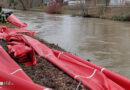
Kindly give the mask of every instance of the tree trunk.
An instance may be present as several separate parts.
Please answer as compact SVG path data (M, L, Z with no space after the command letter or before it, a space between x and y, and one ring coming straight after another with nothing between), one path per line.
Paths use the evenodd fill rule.
M81 3L82 15L85 16L89 15L88 14L88 7L87 0L82 0L80 1Z
M106 0L106 6L109 6L110 0Z
M33 6L33 1L35 0L29 0L29 3L30 7L28 8L32 8Z
M22 4L23 10L27 10L27 8L26 8L23 0L19 0L20 3Z

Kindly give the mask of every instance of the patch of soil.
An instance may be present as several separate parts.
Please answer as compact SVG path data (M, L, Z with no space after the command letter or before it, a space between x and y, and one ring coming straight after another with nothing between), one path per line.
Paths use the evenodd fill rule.
M23 65L21 66L23 69L34 82L41 85L51 88L53 88L55 90L75 90L78 84L78 82L69 76L61 70L55 66L45 59L38 56L37 57L37 65L35 66L27 66ZM87 90L82 84L79 89L80 90Z
M10 23L6 22L7 23L2 23L0 22L0 23L1 26L5 26L11 28L16 28L16 26L15 26Z
M0 44L7 52L8 49L6 45L7 45L7 42L4 40L0 39Z
M19 64L30 78L36 83L47 87L51 88L55 90L76 90L77 86L78 86L79 82L69 76L64 72L54 65L45 59L40 57L41 56L36 55L37 61L37 62L36 66L28 66L20 64ZM59 47L58 46L58 45L51 44L43 40L38 38L39 37L31 36L32 37L37 39L48 46L48 47L62 51L66 51L65 50ZM0 45L2 45L7 52L7 48L6 45L7 45L6 41L2 40L0 40ZM81 84L78 90L90 90L88 89L83 85Z

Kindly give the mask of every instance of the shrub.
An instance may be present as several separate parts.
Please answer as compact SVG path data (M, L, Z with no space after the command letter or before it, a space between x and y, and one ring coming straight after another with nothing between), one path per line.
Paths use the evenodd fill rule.
M130 13L122 13L119 15L113 16L112 18L113 20L126 21L130 21Z
M45 12L52 14L61 14L62 12L62 4L57 2L50 2L47 6L45 10Z

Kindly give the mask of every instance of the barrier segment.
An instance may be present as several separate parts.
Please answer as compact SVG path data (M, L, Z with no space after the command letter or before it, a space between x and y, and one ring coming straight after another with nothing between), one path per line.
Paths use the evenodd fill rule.
M34 51L30 46L25 45L25 44L22 40L22 39L17 38L19 37L13 38L13 35L16 35L18 33L26 33L32 35L36 34L34 33L36 32L25 30L27 29L20 28L22 29L16 29L15 27L15 29L4 27L6 26L0 26L0 39L7 39L11 37L12 40L14 40L12 43L12 41L7 43L9 44L7 45L9 54L14 57L17 61L26 65L36 65L36 59Z
M8 46L7 44L8 49L8 53L15 58L15 60L23 64L28 65L36 65L37 59L36 61L35 53L33 49L34 48L32 48L28 46L23 42L20 40L21 41L16 41L8 42Z
M116 83L112 81L112 80L108 78L101 72L95 68L91 67L92 69L94 69L91 73L90 75L87 75L91 69L89 68L87 67L90 67L90 66L85 64L85 63L80 62L77 60L68 56L63 53L64 54L59 54L62 52L55 50L53 50L54 53L56 57L59 57L59 60L67 62L67 63L70 62L68 66L66 67L70 67L70 69L76 73L80 73L79 74L74 76L74 78L79 78L77 77L81 78L77 80L79 81L83 81L82 82L86 87L88 84L87 82L91 83L89 81L90 79L94 82L96 82L96 84L101 85L101 88L97 88L96 86L96 89L94 83L91 84L91 86L87 86L91 89L94 90L104 90L102 89L107 90L112 90L110 89L117 90L125 90L125 89ZM82 67L86 67L85 69L82 69ZM87 68L89 69L87 71ZM89 80L87 80L88 78Z
M16 64L14 60L8 55L4 49L0 46L0 89L3 90L42 90L46 89L46 87L35 84L24 72L20 67L18 64Z
M8 22L12 23L12 24L17 26L20 27L27 27L27 24L22 22L23 21L21 21L13 14L11 14L7 19Z
M35 31L30 31L26 29L22 28L19 29L15 28L8 28L4 26L0 26L0 39L4 39L9 36L12 35L14 35L18 33L25 33L31 35L35 35Z
M63 53L66 55L79 61L80 62L85 63L83 64L89 65L89 66L94 68L97 69L102 72L109 78L113 81L121 86L127 90L129 90L130 88L130 79L127 78L118 74L107 69L97 65L93 63L87 61L81 58L69 53Z

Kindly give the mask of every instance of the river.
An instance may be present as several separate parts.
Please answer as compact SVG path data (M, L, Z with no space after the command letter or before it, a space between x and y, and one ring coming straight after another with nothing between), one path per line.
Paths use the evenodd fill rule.
M72 53L77 55L85 59L89 59L94 63L98 65L102 66L120 74L129 78L130 78L130 22L123 22L108 20L93 18L72 17L69 15L50 15L42 12L22 11L15 11L14 9L14 14L20 19L25 22L29 24L29 28L34 28L37 32L37 36L51 43L57 44L61 47Z

